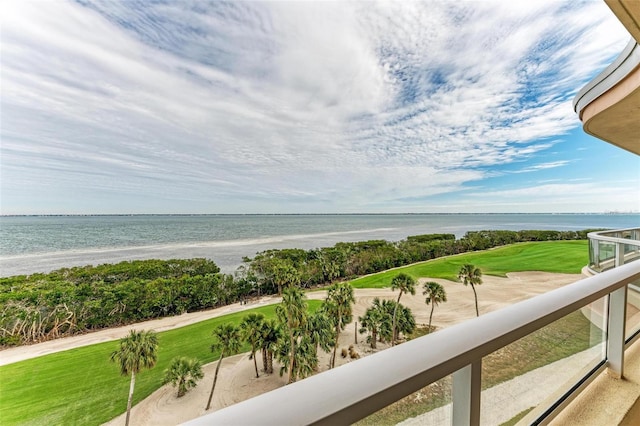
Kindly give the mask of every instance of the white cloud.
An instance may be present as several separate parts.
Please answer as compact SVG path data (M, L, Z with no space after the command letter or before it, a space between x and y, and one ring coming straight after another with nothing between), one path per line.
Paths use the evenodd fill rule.
M85 6L75 2L6 1L2 13L2 190L3 212L55 212L46 203L63 196L73 211L105 212L115 206L122 211L179 211L218 212L243 211L360 211L370 209L373 196L377 210L412 209L429 211L428 197L464 189L465 185L494 175L491 166L526 161L523 172L568 166L568 161L545 158L543 153L579 124L569 103L574 92L622 48L627 35L603 4L562 2L367 2L147 3L98 1Z

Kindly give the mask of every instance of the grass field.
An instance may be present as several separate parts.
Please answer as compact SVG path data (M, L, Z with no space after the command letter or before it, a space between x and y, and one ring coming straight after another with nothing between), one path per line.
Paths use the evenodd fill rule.
M129 378L120 376L116 365L109 362L109 354L118 347L116 342L108 342L45 356L0 367L0 423L9 425L20 424L32 425L57 424L90 425L103 423L125 411L129 382ZM523 243L481 252L475 252L421 263L401 268L406 272L416 277L425 276L455 280L460 264L472 263L481 268L484 274L504 276L509 271L538 271L576 273L588 262L587 241L558 241L560 242ZM250 310L213 319L159 334L159 349L158 362L155 368L143 372L137 377L134 404L145 398L161 386L163 371L174 356L197 357L203 364L217 360L218 354L210 352L211 332L219 324L225 322L239 322ZM373 288L388 287L392 278L399 270L393 270L358 279L352 282L355 288ZM253 310L264 314L267 318L274 317L274 305ZM310 308L315 309L320 305L320 301L308 301ZM249 350L246 345L242 350Z
M484 251L468 253L431 260L379 273L356 279L351 282L354 288L382 288L389 287L393 277L402 271L416 278L421 277L442 278L457 281L457 274L461 266L466 263L470 263L480 268L484 275L506 276L507 272L536 271L558 273L580 273L582 267L588 263L588 245L586 241L560 241L520 243Z
M106 422L125 411L129 385L129 377L120 376L117 364L109 362L109 356L117 347L117 342L108 342L57 353L0 367L0 423L4 425L24 424L29 425L96 425ZM153 369L144 371L137 376L134 398L134 404L145 398L162 385L163 373L174 356L185 356L197 358L204 364L217 360L220 354L210 352L210 346L213 342L212 331L219 324L229 322L238 324L247 313L247 311L216 318L158 334L159 348L157 365ZM275 304L251 310L264 314L266 318L275 318ZM309 307L313 310L320 306L320 301L309 300ZM245 352L250 349L246 344L240 351Z

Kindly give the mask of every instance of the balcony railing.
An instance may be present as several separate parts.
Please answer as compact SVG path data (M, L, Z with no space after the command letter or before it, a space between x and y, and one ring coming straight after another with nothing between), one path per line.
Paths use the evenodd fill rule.
M189 425L232 424L289 425L294 424L351 424L427 386L452 374L451 408L437 422L442 425L442 419L455 425L476 425L494 422L486 418L488 404L497 405L497 411L509 412L511 395L501 401L491 400L490 389L483 391L483 361L496 351L503 350L516 341L539 332L570 315L587 315L579 318L587 323L593 337L591 347L567 359L570 363L559 366L559 373L569 365L581 374L570 373L570 380L543 397L528 416L534 424L546 424L599 373L608 368L616 375L624 375L624 351L640 334L627 324L627 284L640 282L640 262L632 262L538 296L380 352L193 420ZM539 382L524 383L526 388L542 387Z
M640 228L638 228L588 233L589 243L589 252L590 258L589 269L594 273L599 273L630 262L640 259Z

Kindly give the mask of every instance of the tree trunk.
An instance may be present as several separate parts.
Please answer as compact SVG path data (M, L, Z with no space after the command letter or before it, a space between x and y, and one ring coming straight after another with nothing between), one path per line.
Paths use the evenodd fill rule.
M432 317L435 306L435 305L432 301L432 306L429 319L428 332L431 333L431 331Z
M212 398L214 391L218 375L219 370L222 360L224 356L224 351L222 351L215 371L214 380L212 386L212 388L209 396L207 405L205 410L209 410L211 405Z
M269 374L268 361L268 351L266 348L262 348L262 355L263 367L263 371L268 374Z
M295 380L294 368L295 356L295 339L292 331L289 332L291 333L290 340L290 345L289 366L289 375L288 382L289 384L294 382Z
M371 331L371 347L372 349L376 349L377 347L376 340L377 342L377 331L374 327Z
M358 343L358 332L357 321L355 322L354 331L354 339L356 346Z
M333 352L331 357L330 359L330 363L329 367L330 369L334 367L335 365L336 354L338 345L339 333L339 321L336 327L335 339Z
M255 348L252 348L252 355L254 362L255 371L256 375L256 378L259 378L259 376L257 364L256 353Z
M471 284L472 289L474 293L475 305L475 306L477 317L479 317L479 312L478 305L477 294L475 288L473 284Z
M272 374L273 372L273 354L271 350L267 350L267 374Z
M402 291L400 291L397 301L397 302L394 308L392 323L392 335L391 342L392 346L395 346L396 337L396 319L397 311L402 293Z
M131 373L130 387L127 405L127 411L126 415L125 426L129 425L131 407L132 405L132 400L135 384L135 373L133 370Z

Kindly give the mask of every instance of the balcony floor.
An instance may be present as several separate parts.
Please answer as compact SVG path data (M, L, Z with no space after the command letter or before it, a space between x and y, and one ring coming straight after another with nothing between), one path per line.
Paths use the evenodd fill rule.
M640 424L640 340L638 340L625 352L625 379L618 379L605 372L598 377L557 417L549 424L555 426L564 426L573 425L592 426L613 425L628 426Z

